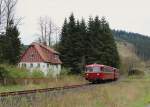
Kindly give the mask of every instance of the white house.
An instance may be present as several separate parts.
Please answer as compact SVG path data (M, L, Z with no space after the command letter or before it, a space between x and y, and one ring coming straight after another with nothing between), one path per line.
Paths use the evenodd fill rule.
M62 63L60 59L59 58L59 53L52 49L42 44L36 43L32 43L25 51L21 56L20 61L18 64L19 67L23 67L31 71L35 70L39 70L43 72L44 72L45 76L48 72L53 73L51 74L55 76L59 74L60 74L61 70L61 65Z

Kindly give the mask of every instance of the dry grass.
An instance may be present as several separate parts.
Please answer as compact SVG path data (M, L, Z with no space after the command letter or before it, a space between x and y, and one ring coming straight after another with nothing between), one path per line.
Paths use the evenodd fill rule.
M33 84L32 82L28 84L24 85L12 85L4 86L0 86L0 92L16 91L25 90L37 89L41 88L45 88L60 87L70 85L74 85L87 83L87 81L85 81L84 77L75 75L65 75L58 78L52 78L48 81L44 83L40 84Z
M141 78L143 79L138 79L136 77L130 78L129 78L121 82L116 83L112 84L104 84L93 86L90 88L71 91L65 92L62 94L58 92L51 93L50 96L49 96L42 94L37 94L35 98L32 102L29 103L26 98L22 98L20 102L16 104L21 105L23 105L20 107L145 107L149 102L150 104L150 88L149 81L150 83L150 78L146 77ZM11 104L15 103L14 99L12 100L10 100L10 102L7 102L7 105L11 102ZM6 106L2 105L0 107L4 107ZM18 107L16 106L10 106L13 107Z
M123 82L116 84L111 84L100 85L93 89L88 90L88 89L84 91L72 93L67 93L67 94L63 96L52 100L51 105L48 107L135 107L133 106L137 104L135 103L141 103L140 101L142 97L143 98L143 100L145 96L146 98L145 94L148 93L150 97L150 90L149 83L144 83L137 81L139 82ZM142 104L141 105L147 103L142 101ZM57 103L58 102L60 103Z
M117 46L119 54L121 61L121 66L120 71L125 74L126 72L127 74L127 72L131 67L134 68L141 70L145 69L145 65L146 66L144 61L143 61L136 55L135 51L135 47L131 44L124 42L117 42Z

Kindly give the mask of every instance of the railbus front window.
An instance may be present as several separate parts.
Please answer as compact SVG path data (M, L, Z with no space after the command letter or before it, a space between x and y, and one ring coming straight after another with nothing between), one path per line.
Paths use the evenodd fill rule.
M87 67L86 70L86 72L93 72L93 71L92 67Z
M101 71L100 67L95 67L97 66L93 67L88 67L86 68L86 72L100 72Z

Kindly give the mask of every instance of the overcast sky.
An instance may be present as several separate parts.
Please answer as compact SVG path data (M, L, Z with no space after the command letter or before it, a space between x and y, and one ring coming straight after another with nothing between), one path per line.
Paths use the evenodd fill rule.
M17 15L23 17L22 24L20 27L21 37L22 42L25 44L30 44L38 37L35 35L39 33L38 28L38 20L40 16L47 16L51 17L54 23L61 27L63 23L65 17L69 17L69 15L73 12L76 18L80 18L85 17L83 18L88 19L90 15L91 16L99 15L101 18L101 16L105 16L109 22L111 28L114 29L120 29L130 31L147 35L150 35L150 12L149 14L150 8L150 0L19 0L18 2L16 11Z

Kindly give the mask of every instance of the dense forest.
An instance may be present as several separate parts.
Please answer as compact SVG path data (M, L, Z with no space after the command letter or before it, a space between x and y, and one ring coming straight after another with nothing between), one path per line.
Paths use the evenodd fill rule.
M139 56L144 60L149 60L150 58L150 37L140 34L136 33L128 32L120 30L113 30L113 32L114 36L117 41L123 41L128 42L134 45L135 47L135 53Z
M61 55L61 60L63 61L63 65L68 68L70 68L73 73L80 73L83 69L86 64L96 63L100 63L111 66L115 67L119 67L119 57L115 42L113 35L108 23L104 17L100 18L97 16L94 18L90 17L87 24L83 18L81 21L75 18L73 14L71 14L68 20L66 19L65 19L61 34L61 38L60 40L58 52L59 51Z

